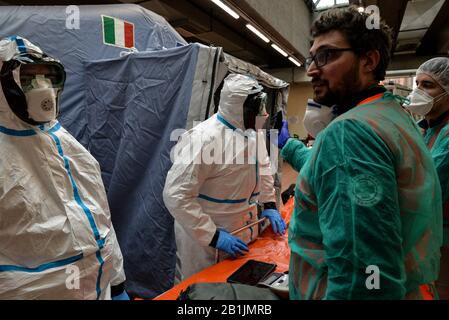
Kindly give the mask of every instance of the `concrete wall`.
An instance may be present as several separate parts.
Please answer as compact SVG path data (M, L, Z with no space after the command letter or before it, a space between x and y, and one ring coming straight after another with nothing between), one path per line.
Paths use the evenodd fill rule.
M246 2L264 18L274 28L300 52L303 56L307 56L310 48L310 38L309 31L311 23L311 13L303 0L246 0Z
M291 68L273 69L264 69L264 71L272 75L277 78L289 83L309 83L311 80L311 78L307 76L304 66L300 68L294 67Z
M427 56L405 55L395 55L392 59L388 69L388 71L399 70L409 70L418 69L420 65L426 61L431 59L435 57L431 56Z
M313 92L312 87L310 83L292 83L290 87L289 98L287 106L287 115L289 123L289 130L292 136L296 133L301 139L305 139L307 136L307 132L303 125L303 121L308 99L313 97Z

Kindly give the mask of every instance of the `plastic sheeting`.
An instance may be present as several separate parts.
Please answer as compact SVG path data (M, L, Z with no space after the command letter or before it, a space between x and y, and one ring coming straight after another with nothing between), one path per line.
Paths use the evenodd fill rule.
M144 297L152 297L173 286L175 259L175 251L173 221L162 201L162 193L167 173L171 165L170 152L176 141L170 141L170 136L173 130L185 127L192 93L192 87L199 49L199 45L190 45L185 47L156 52L133 54L120 59L91 62L86 65L87 103L89 150L101 165L112 214L112 219L124 257L124 264L127 277L127 290L132 294Z
M212 282L226 282L227 278L247 261L251 259L277 264L276 272L285 272L289 270L290 250L288 244L288 234L281 237L274 235L270 227L261 234L255 242L249 245L250 251L246 255L236 259L227 259L196 274L182 282L163 294L157 297L156 300L174 300L178 297L182 290L195 283ZM293 211L294 203L294 198L291 198L281 210L281 214L288 226Z
M181 292L194 283L207 283L226 282L227 278L243 265L246 262L251 259L277 264L276 272L280 272L284 273L289 271L290 251L288 244L288 233L282 237L275 236L270 227L262 233L255 242L249 245L250 252L237 259L227 259L196 274L175 286L171 289L156 297L155 300L176 300ZM288 226L295 206L294 198L290 198L288 202L283 206L280 212ZM424 285L420 287L421 298L425 300L434 300L434 295L430 290L429 286Z
M231 55L224 53L224 63L229 71L236 73L252 75L254 77L262 84L266 87L273 89L281 89L288 88L289 84L284 81L274 77L271 75L265 72L258 67L250 63L246 62Z
M121 4L117 5L61 6L2 6L0 12L0 38L12 35L20 35L40 47L44 52L60 60L66 68L67 76L65 87L61 97L61 115L58 120L70 133L84 145L87 144L86 130L87 120L84 105L85 92L84 83L84 63L88 61L113 58L119 57L121 52L129 50L104 44L103 39L102 19L101 15L105 15L129 22L134 24L135 48L139 51L150 51L176 47L187 44L183 38L160 16L140 6L132 4ZM75 8L79 8L79 29L70 29L77 26L74 20L76 16Z

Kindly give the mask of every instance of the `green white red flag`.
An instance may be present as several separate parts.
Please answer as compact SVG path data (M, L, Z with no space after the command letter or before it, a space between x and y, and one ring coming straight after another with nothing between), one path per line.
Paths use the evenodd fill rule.
M134 40L134 24L126 21L111 17L102 15L103 33L104 43L110 45L126 48L134 48L135 41Z

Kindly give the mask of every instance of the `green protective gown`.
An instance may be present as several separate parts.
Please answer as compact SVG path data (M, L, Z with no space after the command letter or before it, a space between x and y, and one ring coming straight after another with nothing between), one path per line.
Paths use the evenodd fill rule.
M437 282L438 291L441 299L449 299L449 115L442 123L427 130L424 136L426 144L430 150L438 173L442 191L443 207L443 243L440 276Z
M431 152L439 176L442 192L442 196L444 209L443 210L443 221L444 231L443 242L447 247L449 244L449 118L448 120L439 125L429 129L425 132L424 139Z
M283 158L295 168L302 168L295 192L295 206L289 229L289 243L291 250L290 275L290 298L295 299L401 299L419 296L419 285L433 282L438 278L442 240L442 204L440 187L436 170L418 127L403 110L392 94L384 93L379 99L356 107L337 118L319 135L309 157L302 157L303 147L301 142L290 139L282 151ZM301 158L307 159L302 167Z

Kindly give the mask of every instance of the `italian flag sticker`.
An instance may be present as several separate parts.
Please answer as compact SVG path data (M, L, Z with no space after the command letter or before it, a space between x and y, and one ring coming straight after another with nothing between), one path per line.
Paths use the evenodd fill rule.
M105 44L116 46L124 48L134 48L134 24L115 18L107 16L102 15L103 33L103 39Z

